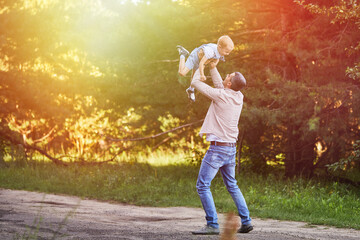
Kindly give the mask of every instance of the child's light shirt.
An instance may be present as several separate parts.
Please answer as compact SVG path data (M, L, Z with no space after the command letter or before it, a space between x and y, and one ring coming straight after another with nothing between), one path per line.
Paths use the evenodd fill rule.
M225 60L224 56L221 56L217 48L217 44L211 43L207 43L209 44L204 44L199 47L195 48L191 53L187 59L185 65L188 69L193 69L194 71L199 68L199 64L200 60L198 56L199 51L202 49L203 49L204 55L207 59L219 59L223 61L225 61Z
M204 44L199 47L198 50L203 49L204 55L207 59L222 59L220 60L224 61L224 56L221 56L217 48L217 44L211 43L207 43L209 44Z

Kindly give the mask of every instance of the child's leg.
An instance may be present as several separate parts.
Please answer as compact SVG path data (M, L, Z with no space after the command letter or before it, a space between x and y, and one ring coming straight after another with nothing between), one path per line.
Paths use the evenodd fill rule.
M184 55L180 55L179 65L179 69L178 72L180 76L186 76L186 74L191 70L189 69L185 66L185 57Z
M179 69L178 72L180 76L184 76L189 72L190 68L186 67L186 65L185 58L189 56L189 52L183 47L179 45L177 45L177 49L179 53L180 57L179 65Z

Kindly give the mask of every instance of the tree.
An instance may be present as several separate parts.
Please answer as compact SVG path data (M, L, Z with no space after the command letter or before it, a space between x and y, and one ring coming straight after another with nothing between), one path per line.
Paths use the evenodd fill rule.
M1 29L0 34L0 86L1 96L0 101L1 135L6 135L18 143L31 146L38 139L43 139L42 146L58 154L61 146L77 149L78 153L85 154L84 145L80 144L82 140L90 138L91 146L96 146L101 139L95 131L104 128L103 120L110 124L106 129L107 134L117 134L117 138L131 137L135 134L150 134L160 130L161 123L156 120L170 110L175 115L190 120L197 117L193 107L188 108L183 88L177 81L176 71L177 57L175 40L191 46L193 38L185 40L184 36L191 36L189 25L203 18L191 9L171 1L153 1L149 4L142 2L135 4L130 1L101 1L97 0L87 1L41 1L31 2L19 0L17 1L1 1L0 6ZM131 109L142 115L139 121L122 121ZM177 17L178 11L185 17L189 15L196 16L187 23ZM3 139L1 149L11 143ZM120 121L124 126L117 126ZM42 136L50 136L46 140Z
M258 1L254 12L258 13L267 8L266 13L280 11L279 17L272 16L274 23L278 22L281 24L267 25L266 29L257 27L268 31L263 46L253 41L256 50L249 49L249 55L259 53L266 57L264 61L268 67L266 81L262 81L257 87L273 93L269 100L263 96L250 95L254 98L261 98L262 105L249 106L256 108L267 106L271 109L265 117L270 125L265 130L263 136L274 136L263 148L267 147L280 136L283 144L278 146L285 149L267 148L280 154L285 152L285 172L287 176L291 176L300 174L310 176L330 162L334 162L347 155L352 142L359 133L358 128L359 122L357 117L359 113L353 107L359 96L353 96L359 85L345 76L345 70L358 59L358 55L347 56L344 50L358 37L356 23L350 21L346 24L336 23L331 24L328 16L315 15L301 9L293 3L280 1ZM271 22L268 16L266 23ZM275 118L276 122L269 120ZM270 7L277 5L275 9ZM272 134L267 132L274 130ZM264 54L259 49L263 49Z
M249 89L245 91L245 105L241 120L241 127L245 128L245 157L255 169L266 169L270 162L284 164L286 176L303 175L310 176L322 170L326 170L326 164L334 162L349 154L353 142L359 134L359 112L354 107L359 98L357 92L359 85L353 78L349 78L349 66L356 66L359 54L354 52L350 55L346 52L359 37L357 22L351 17L347 17L346 21L335 21L331 24L332 16L315 14L309 11L296 1L275 0L277 1L260 0L251 2L241 1L217 1L206 2L202 10L205 14L209 10L218 22L218 32L227 32L235 41L238 46L230 58L232 68L241 70L249 81ZM325 9L341 9L336 6L336 1L322 1L307 1L316 4L321 4ZM347 16L354 16L358 8L354 3L351 8L341 8L343 12L348 11ZM193 1L195 7L201 8L203 1ZM216 9L221 9L229 14L219 14Z

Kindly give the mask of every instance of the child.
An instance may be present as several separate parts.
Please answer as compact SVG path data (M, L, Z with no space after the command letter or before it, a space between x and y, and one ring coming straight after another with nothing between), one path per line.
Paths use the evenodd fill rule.
M185 76L192 68L192 77L194 73L199 67L200 75L200 79L203 81L207 80L204 74L204 69L205 65L212 61L213 61L217 64L219 60L225 61L224 56L229 55L234 48L234 44L230 37L226 35L219 37L217 44L212 43L204 44L197 48L192 51L190 55L188 51L183 47L179 45L177 47L180 57L178 74L181 76ZM195 98L194 89L190 86L186 91L190 99L195 103ZM189 56L186 61L186 63L184 59Z

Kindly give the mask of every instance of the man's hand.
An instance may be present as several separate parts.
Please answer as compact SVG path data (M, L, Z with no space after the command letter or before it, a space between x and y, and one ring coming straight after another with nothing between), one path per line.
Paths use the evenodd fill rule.
M219 59L212 61L209 63L209 68L212 69L216 67L219 61Z
M206 76L205 75L201 75L200 77L200 81L205 81L206 80Z

